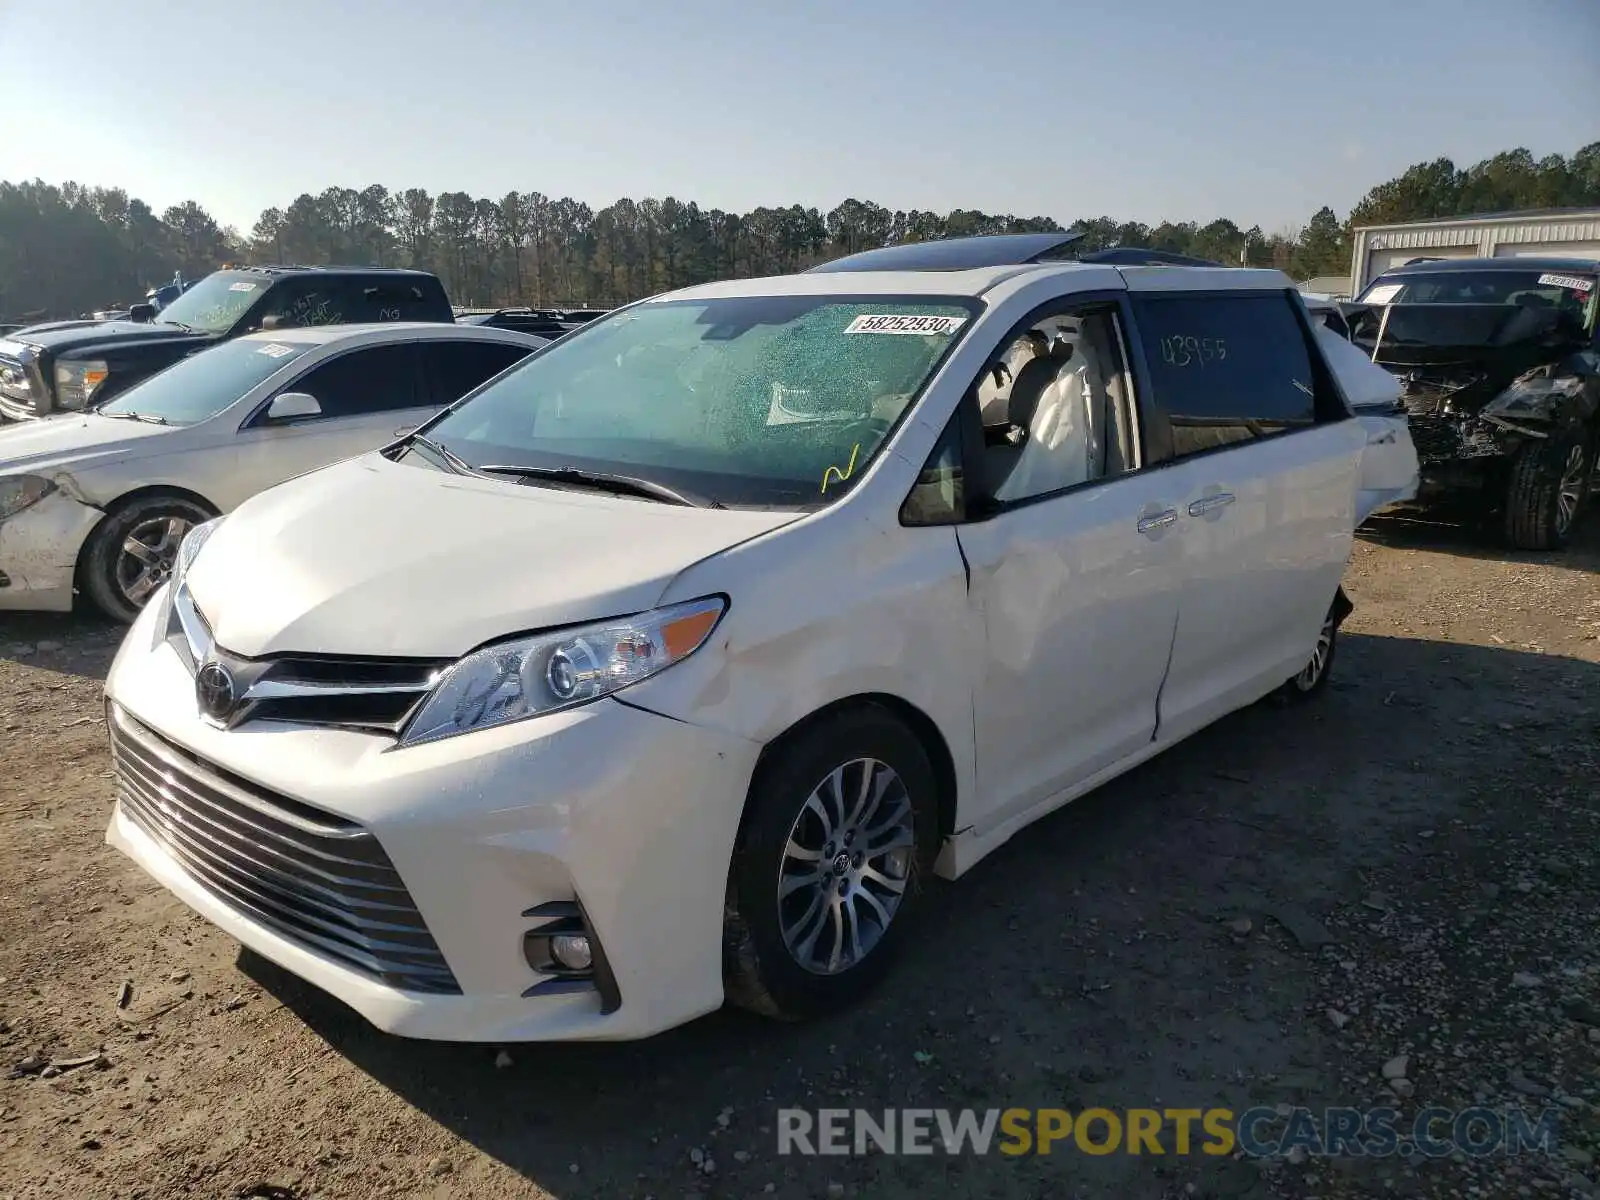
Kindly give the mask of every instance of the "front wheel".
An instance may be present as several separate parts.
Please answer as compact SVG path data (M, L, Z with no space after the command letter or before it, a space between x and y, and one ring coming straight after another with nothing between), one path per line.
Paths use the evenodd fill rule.
M155 496L130 500L114 506L88 538L81 561L83 590L99 609L114 620L132 624L153 593L170 578L182 540L191 528L216 515L193 501L174 496Z
M1547 442L1530 442L1519 449L1512 463L1504 516L1504 533L1509 544L1516 549L1535 550L1561 549L1567 545L1587 495L1590 469L1590 449L1584 438L1575 433Z
M853 1002L882 976L919 895L922 876L931 864L937 839L936 779L926 751L909 729L884 709L864 708L830 717L798 735L757 770L730 873L724 956L726 993L734 1003L774 1018L798 1019L836 1010Z

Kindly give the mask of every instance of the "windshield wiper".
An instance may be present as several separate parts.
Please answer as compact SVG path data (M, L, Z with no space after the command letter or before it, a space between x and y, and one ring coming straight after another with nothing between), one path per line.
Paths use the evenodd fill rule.
M155 414L142 413L131 411L108 412L103 410L94 410L101 416L112 419L136 420L142 422L160 425L167 425L171 423L165 418Z
M179 321L171 320L158 320L153 323L164 324L178 328L187 333L196 334L206 332L198 328Z
M437 455L450 467L458 473L465 474L473 474L475 469L443 445L419 433L412 433L407 440L409 444L421 446Z
M568 466L557 468L515 465L486 464L475 468L479 473L511 475L529 479L548 479L558 482L585 485L617 494L631 495L677 505L697 507L722 507L718 501L692 495L651 480L615 474L591 472Z

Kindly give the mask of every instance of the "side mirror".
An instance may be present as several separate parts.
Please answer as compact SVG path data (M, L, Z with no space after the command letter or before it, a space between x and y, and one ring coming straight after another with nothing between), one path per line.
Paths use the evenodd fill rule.
M315 397L306 393L286 392L278 395L270 403L265 415L268 421L286 421L320 416L322 411L320 404Z
M136 303L129 308L128 321L140 323L148 323L152 321L156 311L155 307L149 303Z
M259 329L264 332L277 330L286 326L283 317L278 314L271 314L262 318Z

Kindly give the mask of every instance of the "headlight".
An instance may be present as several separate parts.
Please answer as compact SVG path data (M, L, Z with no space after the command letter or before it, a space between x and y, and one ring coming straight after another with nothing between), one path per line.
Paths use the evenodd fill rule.
M1586 381L1578 376L1552 377L1543 373L1548 368L1541 368L1520 377L1496 397L1486 408L1486 413L1515 412L1538 408L1551 401L1577 395L1582 389Z
M8 519L29 508L56 490L54 482L39 476L27 475L0 477L0 520Z
M186 574L206 542L222 522L224 517L217 517L192 527L181 542L174 564L172 579L175 586L182 583Z
M14 400L32 403L36 398L34 365L37 355L31 347L24 347L16 353L14 364L0 363L0 394ZM7 343L8 348L14 348L17 343Z
M54 373L57 397L57 407L63 409L83 409L88 406L94 394L104 382L109 373L107 364L103 360L62 361L56 365Z
M616 692L646 678L687 657L705 642L727 608L724 599L710 597L619 619L501 643L471 653L446 671L400 737L401 746L421 743L577 706Z
M185 588L187 572L205 544L224 518L218 517L192 527L181 542L162 604L164 611L158 614L154 627L155 644L180 634L196 664L205 657L210 641L209 634L190 599L180 606L176 601L181 590Z

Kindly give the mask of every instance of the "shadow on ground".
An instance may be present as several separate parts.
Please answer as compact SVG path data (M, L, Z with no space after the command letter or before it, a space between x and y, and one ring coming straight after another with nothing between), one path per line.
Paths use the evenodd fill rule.
M127 631L127 627L97 614L79 613L67 614L0 612L0 661L9 661L88 678L101 679L106 675L116 651Z
M1260 1195L1256 1168L1238 1161L1059 1154L1049 1158L778 1158L775 1129L778 1108L1230 1105L1236 1109L1308 1094L1336 1076L1324 1025L1304 1014L1316 952L1288 931L1360 896L1363 873L1391 861L1407 833L1447 820L1489 770L1524 760L1530 787L1550 763L1530 757L1523 738L1593 737L1600 668L1582 661L1448 643L1349 634L1341 643L1339 674L1319 704L1264 703L1240 712L1020 834L959 882L934 886L917 932L885 985L859 1008L830 1020L785 1027L726 1010L644 1043L510 1047L514 1065L495 1069L495 1048L404 1041L377 1033L346 1008L251 954L240 965L354 1064L468 1142L558 1196L679 1195L700 1186L714 1195L823 1194L828 1183L848 1183L854 1195L1167 1196L1196 1180L1200 1195ZM711 1153L717 1174L704 1177L689 1160L694 1147ZM1230 938L1228 923L1249 915L1256 935Z
M1521 551L1508 548L1496 529L1471 520L1454 520L1430 514L1391 512L1372 517L1357 533L1362 540L1397 549L1431 551L1468 559L1514 561L1600 572L1600 511L1600 492L1588 502L1591 507L1578 526L1570 547L1559 551Z

